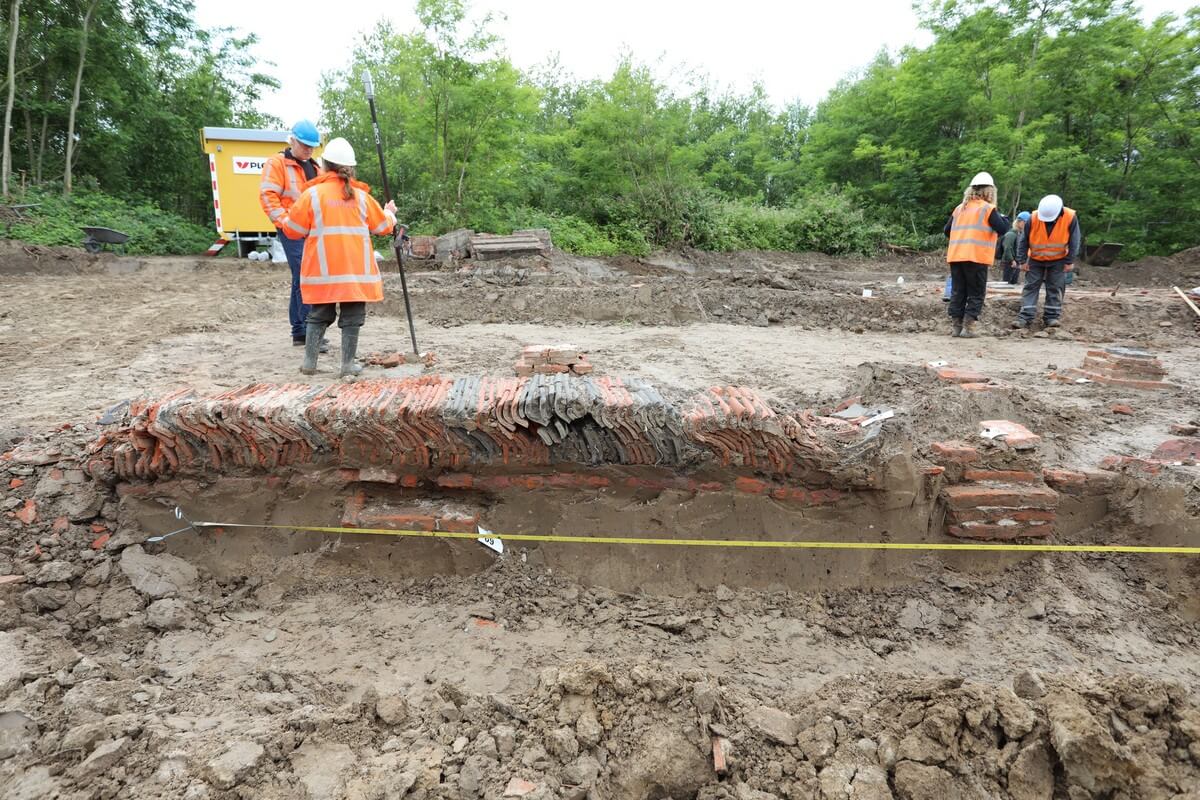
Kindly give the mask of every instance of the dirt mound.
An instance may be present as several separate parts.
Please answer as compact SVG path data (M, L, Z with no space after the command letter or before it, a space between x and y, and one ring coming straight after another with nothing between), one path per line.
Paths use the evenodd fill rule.
M1126 285L1147 286L1165 286L1178 285L1186 289L1200 285L1200 246L1196 246L1168 256L1148 256L1133 262L1119 262L1110 267L1085 267L1085 274L1110 284L1122 283Z

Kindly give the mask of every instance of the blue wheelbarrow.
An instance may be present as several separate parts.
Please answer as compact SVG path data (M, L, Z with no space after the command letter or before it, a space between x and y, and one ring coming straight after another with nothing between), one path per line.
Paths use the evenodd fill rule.
M94 254L100 253L108 245L123 245L130 239L129 235L109 228L94 227L81 227L86 236L82 245L87 252Z

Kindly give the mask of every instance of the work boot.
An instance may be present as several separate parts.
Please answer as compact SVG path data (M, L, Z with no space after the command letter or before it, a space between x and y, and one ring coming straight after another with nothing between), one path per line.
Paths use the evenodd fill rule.
M961 335L963 328L963 320L959 318L952 319L953 326L951 336L953 337L957 337Z
M974 329L977 323L976 320L967 319L964 323L961 332L958 334L959 338L977 338L978 336Z
M1061 321L1057 318L1055 319L1045 320L1045 327L1050 328L1055 328L1061 326Z
M321 344L327 325L309 322L306 327L305 352L303 361L300 371L306 375L312 375L316 373L318 356L321 351Z
M342 360L340 376L344 377L360 375L362 371L362 367L356 363L355 358L360 328L341 328L341 354Z
M1011 327L1014 329L1023 329L1027 328L1029 323L1025 319L1019 318L1013 322Z
M329 352L329 340L326 338L321 338L319 348L319 352L323 354ZM302 337L293 337L293 346L302 347L306 345L307 340L307 336Z

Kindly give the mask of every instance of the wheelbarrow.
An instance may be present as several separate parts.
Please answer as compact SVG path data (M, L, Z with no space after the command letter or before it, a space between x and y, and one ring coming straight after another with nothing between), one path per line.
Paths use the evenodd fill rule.
M115 230L103 227L80 227L86 235L83 246L87 252L94 254L100 253L104 249L104 245L123 245L130 239L129 235Z

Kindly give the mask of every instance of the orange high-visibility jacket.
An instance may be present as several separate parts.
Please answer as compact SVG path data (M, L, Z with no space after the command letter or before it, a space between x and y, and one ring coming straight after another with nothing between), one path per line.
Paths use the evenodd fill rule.
M376 302L383 300L382 283L370 236L391 233L394 223L370 194L368 185L353 180L354 196L345 200L342 178L334 173L325 173L305 185L299 199L290 208L282 232L293 239L306 238L300 274L301 300L306 304L353 302Z
M265 164L260 182L259 204L277 229L283 226L288 210L299 199L302 187L308 180L301 163L290 157L283 151L270 157Z
M1069 254L1070 229L1075 216L1075 210L1064 206L1062 211L1051 232L1047 233L1047 225L1035 213L1029 224L1029 258L1034 261L1054 261L1065 259Z
M991 265L994 259L998 235L989 223L990 214L997 207L977 198L958 206L953 213L947 259L949 263L964 262Z

